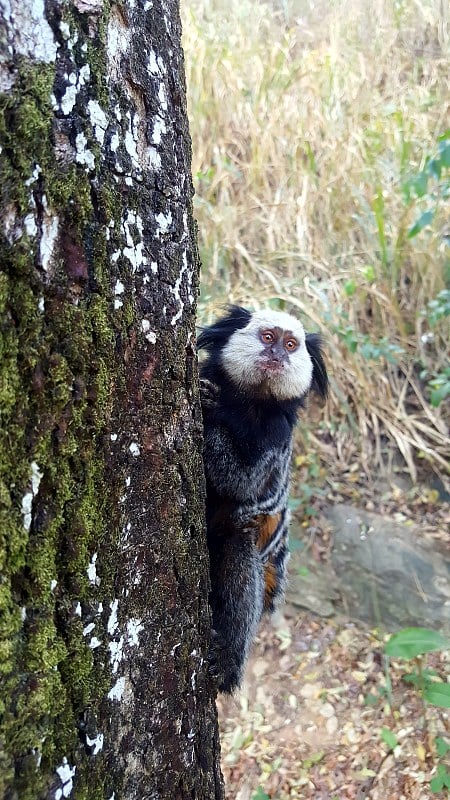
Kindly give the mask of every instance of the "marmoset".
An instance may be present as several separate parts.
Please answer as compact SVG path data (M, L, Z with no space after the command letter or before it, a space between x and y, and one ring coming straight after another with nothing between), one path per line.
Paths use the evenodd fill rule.
M307 333L297 319L287 313L269 310L252 312L232 305L225 316L202 331L198 339L198 347L207 351L208 356L200 367L201 393L204 424L204 463L206 478L206 514L211 583L212 635L209 658L210 668L220 691L231 692L240 685L249 651L263 612L272 612L284 591L288 556L288 501L293 431L299 409L312 389L325 399L329 388L320 335Z

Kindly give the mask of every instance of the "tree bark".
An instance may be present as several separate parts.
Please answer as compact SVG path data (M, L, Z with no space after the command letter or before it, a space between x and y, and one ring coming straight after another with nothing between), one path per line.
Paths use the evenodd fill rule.
M194 327L199 266L191 200L190 151L177 0L127 1L119 6L99 0L0 0L1 183L0 502L0 673L1 681L0 796L13 800L76 798L105 800L222 798L216 713L204 661L209 632L208 563L204 533L204 496Z

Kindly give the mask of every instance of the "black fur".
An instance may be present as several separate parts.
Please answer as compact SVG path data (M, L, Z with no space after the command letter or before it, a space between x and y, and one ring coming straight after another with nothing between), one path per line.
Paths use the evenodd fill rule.
M307 349L313 364L313 375L311 389L321 396L324 401L328 394L329 382L326 368L323 356L323 344L322 339L319 334L313 334L307 333L305 341Z

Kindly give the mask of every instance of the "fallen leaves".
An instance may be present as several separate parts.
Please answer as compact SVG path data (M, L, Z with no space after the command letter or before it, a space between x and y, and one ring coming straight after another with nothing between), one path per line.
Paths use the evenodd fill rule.
M262 628L247 670L245 686L234 698L220 697L218 703L222 737L222 765L229 800L272 800L430 800L437 796L431 792L430 782L436 774L436 736L448 737L448 716L446 710L423 705L414 687L401 681L405 669L394 663L390 675L391 703L387 697L385 663L382 657L383 642L377 634L347 622L319 619L288 607L275 628L267 620ZM449 675L450 667L443 652L429 655L432 666ZM374 698L372 703L366 701L370 694Z

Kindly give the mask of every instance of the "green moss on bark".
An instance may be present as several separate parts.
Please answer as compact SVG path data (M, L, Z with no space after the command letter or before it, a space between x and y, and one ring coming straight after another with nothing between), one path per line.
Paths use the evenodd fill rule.
M106 254L101 232L101 208L94 206L90 182L84 170L73 165L64 169L54 161L50 99L54 77L52 67L20 68L13 90L5 98L0 133L5 167L1 207L11 221L11 238L2 242L3 262L0 277L0 601L0 663L2 723L0 729L0 794L28 800L44 797L56 777L55 768L64 753L70 759L75 753L79 765L90 756L83 746L82 717L86 708L94 718L110 687L110 671L105 643L93 650L83 632L87 619L95 619L100 640L105 627L102 615L95 612L101 599L108 601L113 596L116 500L113 486L107 478L103 441L112 405L116 377L115 344L104 264ZM58 214L62 230L68 228L95 280L95 292L87 291L85 281L71 275L61 255L54 263L55 273L48 279L37 267L35 241L14 231L30 208L30 197L39 184L38 197L45 195L49 210ZM100 755L77 782L77 799L103 797L105 776ZM91 583L86 572L91 556L105 541L109 543L101 568L101 588ZM34 185L26 184L38 164L40 170ZM74 612L78 602L83 610L83 620Z

